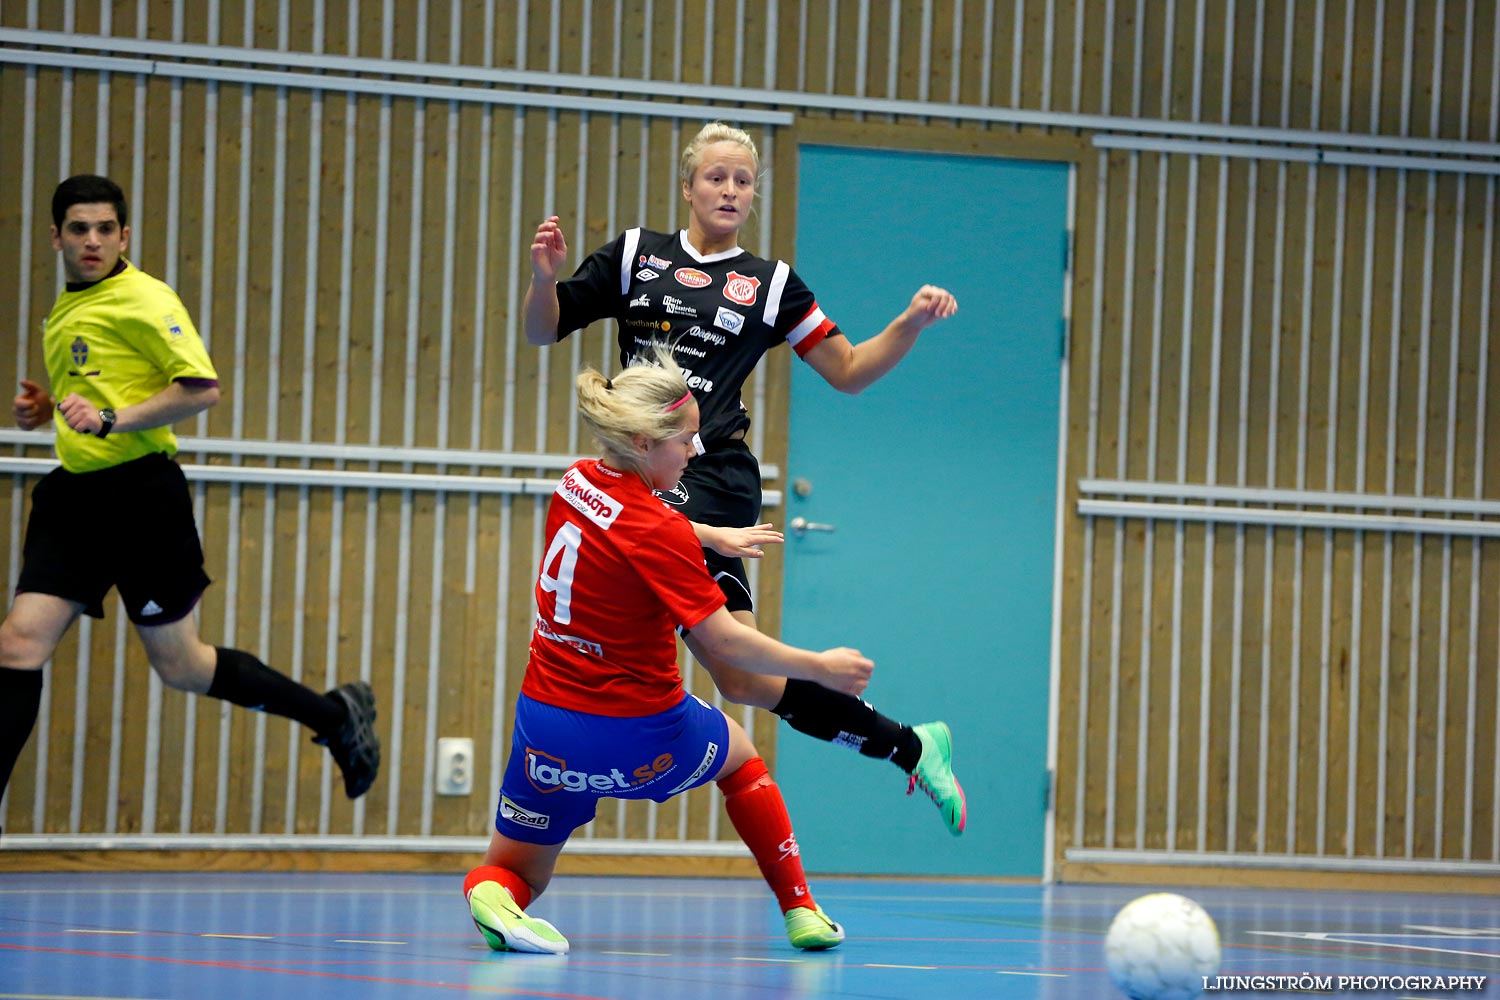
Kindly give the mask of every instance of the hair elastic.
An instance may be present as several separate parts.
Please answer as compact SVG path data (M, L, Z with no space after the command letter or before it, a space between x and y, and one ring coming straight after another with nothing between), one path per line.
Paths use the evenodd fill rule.
M672 412L683 405L692 398L692 394L690 390L685 392L684 396L666 407L663 412Z
M605 382L605 389L611 392L614 388L611 378L606 377Z

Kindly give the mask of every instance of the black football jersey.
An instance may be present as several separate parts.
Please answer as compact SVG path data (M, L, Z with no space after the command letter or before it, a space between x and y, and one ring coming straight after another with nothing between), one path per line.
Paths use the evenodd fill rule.
M685 230L668 235L635 227L585 258L575 274L557 285L559 307L558 340L602 318L617 319L621 364L646 351L652 341L669 344L700 407L700 438L706 450L750 425L741 397L741 388L764 353L786 340L801 356L838 330L818 306L810 290L785 262L765 260L738 248L711 255L700 255L688 242Z

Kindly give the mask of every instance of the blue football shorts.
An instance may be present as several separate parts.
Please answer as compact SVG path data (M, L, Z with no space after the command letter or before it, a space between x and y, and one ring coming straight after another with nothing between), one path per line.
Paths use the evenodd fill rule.
M517 700L511 752L503 779L495 830L515 840L538 844L562 844L575 829L592 821L601 798L648 799L660 802L715 779L727 758L729 738L728 720L720 710L687 693L675 707L657 714L638 717L603 716L555 707L522 695Z

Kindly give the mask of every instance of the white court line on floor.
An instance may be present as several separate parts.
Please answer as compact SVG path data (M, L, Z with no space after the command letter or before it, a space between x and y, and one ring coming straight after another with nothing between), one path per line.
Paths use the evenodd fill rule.
M1373 939L1379 937L1411 937L1430 938L1432 935L1371 935L1367 938L1348 936L1338 936L1330 932L1302 932L1251 930L1248 934L1276 937L1402 950L1411 950L1441 954L1469 956L1500 960L1500 954L1495 951L1478 951L1417 945L1398 941L1385 941Z

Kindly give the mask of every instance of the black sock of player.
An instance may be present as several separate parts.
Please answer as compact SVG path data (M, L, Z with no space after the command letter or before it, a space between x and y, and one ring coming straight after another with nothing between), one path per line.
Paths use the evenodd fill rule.
M216 647L217 659L215 674L207 695L244 707L294 719L321 735L335 733L347 718L347 710L341 701L315 691L273 670L252 655L240 650Z
M34 727L38 714L44 674L41 670L28 670L0 667L0 796L4 793L15 764Z
M909 774L915 768L921 752L920 742L911 728L884 716L862 699L836 692L811 681L788 679L783 697L772 711L796 730L817 739L858 749L862 755L891 760Z

